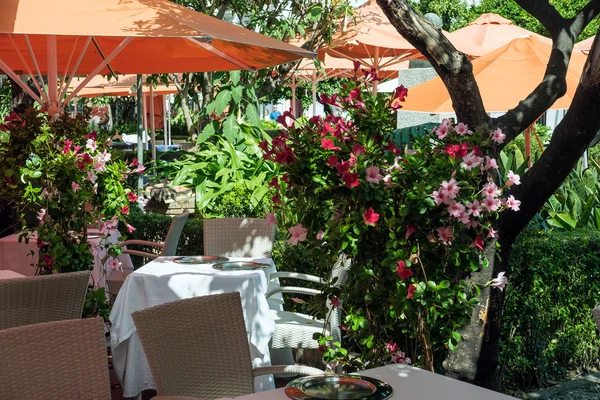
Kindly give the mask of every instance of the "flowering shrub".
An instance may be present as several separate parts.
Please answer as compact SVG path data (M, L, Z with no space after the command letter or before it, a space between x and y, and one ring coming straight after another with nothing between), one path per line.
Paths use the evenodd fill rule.
M510 208L518 210L520 202L512 196L504 199L504 192L511 184L519 184L519 177L511 172L505 187L498 187L492 178L497 175L497 160L483 155L482 148L505 140L502 132L471 131L466 124L453 125L447 119L429 136L414 140L409 147L399 148L387 136L394 128L395 114L408 92L401 85L388 100L364 94L370 82L378 78L372 71L368 71L348 85L343 93L329 97L322 95L320 101L343 108L348 118L338 115L316 116L303 126L287 111L278 120L285 128L269 143L261 143L265 158L280 165L281 176L270 184L280 192L272 199L278 206L277 213L290 234L289 244L305 246L321 270L321 276L330 276L332 266L341 254L352 258L348 283L340 287L330 280L322 296L316 296L308 308L317 316L325 316L325 299L343 310L344 346L324 334L318 338L326 362L339 361L352 368L370 367L391 362L415 362L433 370L435 355L455 348L461 337L457 331L468 322L480 289L465 282L468 275L486 264L482 254L486 242L497 236L492 224L498 213ZM506 283L506 278L500 277L488 284L502 289Z
M22 114L11 113L0 128L9 134L9 142L0 146L0 196L12 203L23 223L23 239L35 238L39 251L39 260L34 260L38 273L67 272L92 269L94 265L94 255L101 251L106 268L117 268L121 265L117 258L122 251L118 244L109 244L107 239L110 233L129 212L130 206L138 201L137 195L122 185L128 173L140 172L144 169L134 164L127 167L123 161L112 159L109 149L111 139L98 132L88 132L88 125L85 117L80 115L75 120L65 114L52 121L42 112L31 107ZM100 246L92 248L88 240L88 226L98 226L101 236ZM37 225L28 229L27 216L37 216ZM130 231L135 229L128 225Z

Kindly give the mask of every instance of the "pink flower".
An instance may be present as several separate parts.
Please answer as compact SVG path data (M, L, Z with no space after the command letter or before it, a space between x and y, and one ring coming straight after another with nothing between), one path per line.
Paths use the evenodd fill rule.
M46 209L39 209L41 210L37 213L37 217L38 221L42 222L42 221L46 215Z
M471 222L469 213L466 211L465 211L457 218L465 225L470 224L470 222Z
M451 181L443 181L441 185L443 194L451 199L453 199L458 195L460 188L457 183L458 182L454 179L449 180Z
M383 178L384 184L387 187L389 187L393 185L392 179L392 175L388 174Z
M438 190L440 191L434 191L431 197L433 197L435 204L439 206L441 204L448 204L450 200L451 199L445 195L443 190Z
M75 182L72 182L71 185L73 192L78 192L76 191L80 190L80 185Z
M339 162L336 156L334 154L327 159L327 164L332 167L335 167L339 165Z
M395 353L398 349L398 348L397 344L392 341L388 341L390 342L386 342L385 345L386 350L390 353Z
M499 196L501 193L497 186L494 182L489 182L483 185L483 192L482 192L485 197L488 197L493 198Z
M413 272L408 268L407 269L406 265L404 261L398 261L397 264L396 271L398 275L401 280L404 280L412 276L413 276Z
M498 233L495 229L491 228L490 229L486 238L488 239L492 238L496 238L498 237Z
M507 175L508 179L506 183L506 186L509 187L513 185L520 185L520 176L516 174L511 170L510 169Z
M136 228L129 224L126 224L126 226L128 230L128 231L130 234L134 232L136 229Z
M408 290L407 294L406 299L408 299L412 298L416 290L416 285L412 284L408 287Z
M134 158L132 162L128 165L131 167L134 167L139 166L139 162L138 162L137 158Z
M497 160L488 156L485 156L485 163L484 170L493 169L498 170L499 166L498 168Z
M460 203L456 202L451 202L447 210L450 215L456 218L460 218L463 213L465 213L465 206Z
M133 172L138 173L143 173L145 171L145 167L143 165L139 165Z
M365 148L361 145L357 143L358 144L354 144L352 148L352 153L356 155L357 156L364 153L365 152Z
M456 125L454 129L456 133L460 136L462 136L468 134L472 134L472 131L469 130L467 125L461 122Z
M465 224L466 228L469 229L478 227L480 223L476 220L470 220L469 222Z
M108 268L111 270L113 270L118 268L123 264L116 258L111 257L109 261L107 263Z
M328 150L332 150L334 151L341 150L341 148L334 145L333 140L331 139L322 138L321 145L323 149Z
M322 241L320 240L322 240L324 236L324 232L322 230L318 232L316 236L316 240Z
M483 251L484 245L484 240L480 237L482 236L477 236L473 243L472 243L471 247L477 248L478 250Z
M346 186L350 188L355 187L359 185L359 178L358 174L354 173L345 173L342 178Z
M336 308L341 308L341 304L339 300L336 296L331 296L330 299L331 302L333 307Z
M474 217L478 217L481 213L482 212L482 208L478 200L475 200L472 202L467 203L467 212Z
M391 359L392 363L401 364L405 364L410 365L411 363L411 359L405 356L405 352L399 351L393 354Z
M365 178L368 182L378 184L383 178L383 177L380 173L380 168L378 167L373 167L375 166L366 168L366 178Z
M501 201L498 199L491 197L486 197L483 201L483 206L485 207L488 212L497 211L501 205Z
M266 213L266 216L267 224L269 227L277 225L277 215L271 212L270 213Z
M406 231L405 238L408 239L411 235L417 231L417 230L416 226L412 224L408 224L406 227Z
M307 232L307 228L304 228L300 223L295 226L288 229L289 232L291 236L291 237L286 241L292 245L296 245L300 242L302 242L306 240Z
M516 200L513 195L510 195L506 201L505 203L506 207L514 211L519 211L520 209L521 202L520 200Z
M452 231L452 227L448 226L444 226L436 229L439 240L441 240L443 244L450 245L452 241L452 237L453 233Z
M374 212L373 207L369 207L363 214L363 218L364 222L368 225L375 226L378 220L380 215Z
M448 127L444 125L440 125L436 130L436 132L435 132L438 138L438 139L442 140L447 137L448 133Z
M498 128L492 132L492 140L498 144L504 143L503 142L506 137L506 135L501 132L503 131L499 128Z
M97 179L97 174L96 176L93 170L89 170L87 175L86 178L86 180L90 181L93 185L95 183Z
M495 278L490 282L490 286L496 288L500 289L502 291L507 284L508 282L504 271L498 274L496 278Z
M91 152L95 152L97 148L97 146L95 140L91 138L87 139L87 140L85 148L86 146L86 148L91 150Z
M70 140L65 140L63 143L63 154L66 154L70 152L71 151L71 147L73 142Z
M477 156L473 151L463 157L463 161L461 162L460 166L466 170L470 171L472 169L477 167L482 163L483 159L484 158Z

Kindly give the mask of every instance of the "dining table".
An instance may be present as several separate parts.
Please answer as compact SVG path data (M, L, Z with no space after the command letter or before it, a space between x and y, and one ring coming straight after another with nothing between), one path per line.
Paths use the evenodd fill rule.
M0 239L0 271L5 270L11 270L25 276L32 276L36 275L36 268L35 263L37 259L38 249L35 232L30 236L28 243L23 239L19 240L21 233L17 233L1 238ZM103 265L102 260L106 255L105 250L99 250L94 256L94 266L91 275L90 281L97 289L102 287L108 289L106 280L113 271ZM93 246L99 246L103 236L98 229L88 229L88 242ZM120 269L125 270L133 270L133 265L129 255L123 253L118 257L121 264ZM121 235L118 230L111 230L107 238L108 242L115 245Z
M181 257L158 257L127 276L115 300L110 316L110 340L114 371L123 388L123 397L136 397L144 390L155 389L154 381L131 315L137 311L176 300L223 293L239 292L242 300L242 306L250 349L253 367L271 366L269 343L275 331L275 321L265 295L269 286L269 276L277 270L271 258L237 258L231 257L229 261L251 261L269 265L264 269L231 271L214 269L214 263L203 263L189 264L179 262ZM271 375L255 377L254 388L256 392L275 389L274 381Z
M360 372L361 376L374 378L389 384L392 388L391 400L510 400L516 398L451 378L443 375L437 374L405 364L390 364L382 367L370 369ZM235 397L236 400L289 400L284 388L274 390ZM220 400L232 400L232 398L221 398ZM309 400L311 396L304 399Z

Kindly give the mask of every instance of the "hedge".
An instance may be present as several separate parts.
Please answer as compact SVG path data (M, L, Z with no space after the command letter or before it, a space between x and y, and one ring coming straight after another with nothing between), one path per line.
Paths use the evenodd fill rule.
M600 364L600 342L590 311L600 300L600 232L576 231L566 232L523 233L513 248L510 263L511 269L504 314L499 373L505 392L516 393L527 392L565 380L570 373L579 373L598 368ZM288 246L285 242L286 234L278 231L273 257L278 269L322 275L321 271L315 271L314 264L301 247ZM136 227L136 231L131 235L132 239L163 241L171 221L170 217L152 213L132 214L130 223ZM185 227L179 244L178 255L203 255L202 236L202 220L190 218ZM301 306L288 300L285 305L290 309L297 309Z

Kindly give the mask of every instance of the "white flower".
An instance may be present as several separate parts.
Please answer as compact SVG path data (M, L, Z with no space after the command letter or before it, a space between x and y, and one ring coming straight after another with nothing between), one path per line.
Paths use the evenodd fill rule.
M490 282L490 286L496 288L500 289L502 291L507 284L508 282L507 278L504 276L505 272L500 272L496 278L495 278Z

